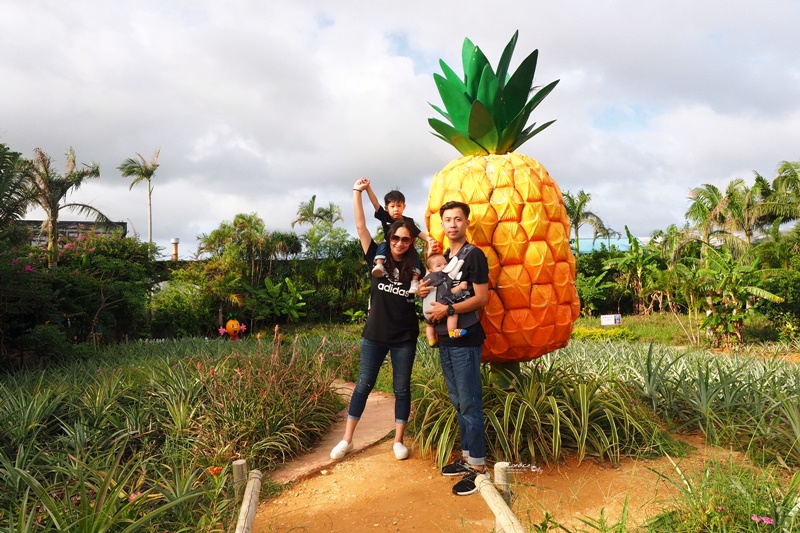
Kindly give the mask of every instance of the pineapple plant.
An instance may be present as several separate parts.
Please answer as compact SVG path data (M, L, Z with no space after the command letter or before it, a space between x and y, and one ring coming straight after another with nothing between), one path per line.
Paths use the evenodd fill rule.
M444 75L433 74L445 110L430 104L447 122L434 118L428 119L435 135L456 148L464 156L451 162L435 175L430 191L425 218L429 234L447 247L439 213L440 207L449 200L469 204L471 211L468 241L481 248L487 257L489 266L489 300L480 317L487 336L482 352L482 361L491 363L492 370L506 369L515 372L521 362L530 361L568 344L574 320L579 316L580 304L575 285L576 263L569 244L569 221L559 187L539 161L514 151L525 142L555 122L526 126L531 113L556 85L558 80L536 90L532 88L539 50L533 51L510 76L508 70L518 35L517 31L505 48L495 72L481 50L466 38L462 48L463 80L441 59L440 64Z

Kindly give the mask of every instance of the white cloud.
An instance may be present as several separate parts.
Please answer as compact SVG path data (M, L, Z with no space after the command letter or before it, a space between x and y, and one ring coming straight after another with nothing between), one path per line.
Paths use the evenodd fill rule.
M751 178L753 169L770 178L780 161L800 159L796 141L800 133L800 78L796 58L800 38L794 28L800 6L790 0L689 2L645 3L622 0L548 2L517 0L490 6L481 1L406 2L402 6L351 1L276 3L236 0L229 2L124 1L111 4L77 0L70 2L17 2L5 7L0 24L0 45L7 51L1 64L0 141L28 156L37 145L53 156L59 168L66 148L73 145L80 161L99 161L102 177L74 194L73 200L92 203L115 219L129 221L141 236L147 233L146 191L142 185L131 190L116 168L125 158L162 148L153 197L155 239L168 251L170 237L181 237L182 255L196 248L195 238L242 212L257 212L271 229L288 230L299 203L316 194L319 202L340 204L351 232L350 184L361 175L370 177L379 196L397 186L407 195L409 215L422 222L430 177L458 153L430 135L426 119L436 114L427 104L440 101L431 77L441 57L459 73L462 38L469 36L495 64L513 31L520 29L516 63L535 47L540 50L536 83L562 80L533 116L537 123L556 118L558 122L520 149L543 163L565 191L582 188L592 194L592 209L618 231L627 224L638 236L683 220L688 190L703 183L723 184L735 177Z

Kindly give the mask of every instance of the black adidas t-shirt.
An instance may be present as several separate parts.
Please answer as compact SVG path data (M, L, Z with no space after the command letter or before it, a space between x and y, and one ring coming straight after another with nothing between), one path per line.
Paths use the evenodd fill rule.
M479 247L475 246L466 256L462 267L460 281L466 281L470 283L469 289L472 290L472 284L487 284L489 280L488 260L483 252ZM445 335L439 335L439 344L445 346L481 346L486 338L480 320L474 325L467 327L467 334L459 338L455 339ZM449 248L444 254L447 261L449 262L451 258Z
M361 336L371 341L393 344L414 341L418 338L420 329L415 306L414 295L408 292L410 281L403 283L396 280L394 274L387 269L387 277L378 278L371 275L370 300L370 308L365 326ZM372 265L377 251L377 244L372 241L365 255L365 259L368 265Z

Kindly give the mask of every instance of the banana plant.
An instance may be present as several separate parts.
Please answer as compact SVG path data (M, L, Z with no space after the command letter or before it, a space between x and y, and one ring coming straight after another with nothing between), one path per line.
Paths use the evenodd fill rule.
M736 258L728 247L724 246L718 250L708 246L704 253L704 266L697 272L704 282L702 287L707 297L704 303L707 313L702 323L702 327L708 327L713 336L714 344L728 346L735 342L741 344L743 339L744 320L748 312L754 312L750 305L757 299L764 299L771 302L780 303L785 299L758 286L764 279L779 272L779 269L761 269L749 252Z

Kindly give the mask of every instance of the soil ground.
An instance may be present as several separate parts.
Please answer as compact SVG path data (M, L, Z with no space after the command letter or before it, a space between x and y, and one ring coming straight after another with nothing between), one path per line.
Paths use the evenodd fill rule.
M367 406L354 440L357 449L340 462L332 462L326 455L341 437L341 425L333 429L329 438L314 451L272 475L273 479L289 483L286 490L278 496L261 502L253 529L254 533L277 532L351 532L357 531L394 532L482 532L494 529L495 517L479 493L461 498L452 494L451 487L459 478L442 477L432 457L422 458L418 449L412 447L409 459L397 462L392 451L392 439L387 437L393 429L392 396L373 393L370 398L377 403ZM669 504L675 490L652 470L676 478L674 464L666 457L655 460L623 459L618 467L588 459L579 464L573 456L558 465L539 471L529 465L511 465L511 486L514 495L511 507L524 526L541 523L546 512L566 527L590 529L580 522L580 518L597 519L603 514L611 525L619 520L627 501L629 524L639 524ZM701 437L689 437L689 443L696 448L688 457L674 460L684 472L700 471L709 458L744 460L741 455L705 445Z
M345 532L364 531L387 532L491 532L495 523L494 516L480 494L463 497L453 495L450 488L457 479L441 476L433 460L421 458L417 449L407 461L397 461L394 457L390 438L292 485L282 495L261 503L253 532ZM586 459L579 465L574 457L552 469L534 473L526 464L512 468L511 484L514 495L511 508L524 526L541 523L546 511L560 523L571 528L589 528L580 522L580 518L598 519L603 512L609 524L618 522L627 503L630 524L639 524L669 504L674 494L673 487L659 478L651 469L675 478L675 467L667 457L654 460L624 460L616 467ZM701 438L694 437L689 440L696 448L687 458L675 459L684 473L699 472L709 458L743 460L740 455L704 445Z

